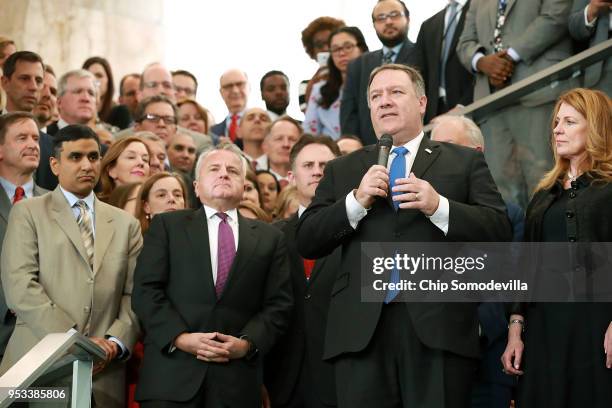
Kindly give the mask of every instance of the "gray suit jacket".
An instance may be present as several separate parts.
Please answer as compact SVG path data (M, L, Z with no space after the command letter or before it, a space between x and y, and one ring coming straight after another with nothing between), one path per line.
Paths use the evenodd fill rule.
M571 14L568 23L569 32L572 38L582 42L589 40L589 46L593 46L609 39L609 13L606 13L598 18L596 26L592 28L585 26L584 11L585 7L589 4L590 0L574 0ZM612 62L610 57L606 62L604 68L604 61L601 61L589 67L585 70L584 87L593 87L600 81L601 77L607 73L612 67ZM611 89L605 90L609 93Z
M511 82L515 83L539 71L566 59L572 55L572 47L571 40L567 34L567 21L571 7L571 0L532 0L526 1L508 0L502 38L505 48L512 48L522 57L515 67ZM458 56L466 69L472 70L472 58L479 51L487 55L492 54L498 4L498 0L473 0L467 14L464 29L457 47ZM522 98L521 103L526 106L536 106L554 100L560 90L546 87ZM474 93L474 101L491 94L487 75L477 72Z
M7 307L4 293L0 282L0 360L4 354L5 349L9 339L13 331L15 323L15 316ZM3 242L7 227L10 212L12 208L12 204L4 189L0 185L0 249ZM33 196L40 196L48 192L48 190L42 188L35 184L33 191ZM0 260L1 258L1 248L0 250Z

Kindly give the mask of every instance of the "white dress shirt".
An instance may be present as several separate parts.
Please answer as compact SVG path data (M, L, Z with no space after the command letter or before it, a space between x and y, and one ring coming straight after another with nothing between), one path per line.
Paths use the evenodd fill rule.
M211 207L204 205L205 212L207 221L210 253L210 258L212 269L213 281L216 285L218 263L217 259L218 243L218 231L221 218L216 215L219 211ZM236 251L238 247L238 214L236 208L225 212L228 216L227 221L232 230Z
M18 186L14 185L9 181L4 178L0 177L0 184L6 193L11 203L13 202L16 190ZM34 197L33 196L34 182L32 178L31 180L21 186L24 190L25 199Z
M345 205L349 222L353 229L356 229L359 222L366 216L369 209L364 208L356 199L353 190L347 194L345 201ZM438 207L432 215L427 217L437 227L446 235L448 233L449 215L449 204L448 199L440 195ZM422 131L418 136L403 145L409 152L405 157L406 163L406 176L410 174L415 158L424 135ZM395 153L390 153L387 168L389 170L392 162L396 155ZM392 151L397 146L393 146Z

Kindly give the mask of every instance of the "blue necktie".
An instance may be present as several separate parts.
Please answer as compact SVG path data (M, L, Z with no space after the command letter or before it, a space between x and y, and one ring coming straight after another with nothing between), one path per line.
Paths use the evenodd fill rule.
M410 152L405 147L401 146L393 149L392 152L396 154L391 164L390 171L390 188L393 188L396 179L406 177L406 162L405 155ZM384 301L385 304L392 302L399 293L399 289L387 290L387 292ZM389 282L396 284L400 282L399 270L395 267L391 272ZM399 202L393 202L395 210L399 211ZM392 195L402 194L398 192L399 193L392 193Z
M395 180L399 178L406 178L406 161L405 157L408 151L405 147L401 146L402 147L397 147L392 150L392 153L396 153L391 165L389 174L390 178L390 188L392 189L395 184ZM399 209L399 202L394 201L393 204L397 212ZM398 193L392 193L392 196L397 195L402 193L396 192Z

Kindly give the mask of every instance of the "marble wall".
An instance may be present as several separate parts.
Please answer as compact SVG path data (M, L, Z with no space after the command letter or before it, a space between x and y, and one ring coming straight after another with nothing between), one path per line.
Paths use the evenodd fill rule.
M154 61L162 61L164 56L163 0L0 0L0 35L5 35L15 40L19 50L30 50L39 53L45 62L50 64L58 75L68 70L80 67L86 58L96 55L106 57L112 65L116 88L122 75L133 72L140 72L147 63Z

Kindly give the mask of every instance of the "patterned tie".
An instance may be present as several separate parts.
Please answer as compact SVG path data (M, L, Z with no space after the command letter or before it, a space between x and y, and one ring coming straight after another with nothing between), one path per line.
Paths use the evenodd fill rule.
M443 40L442 59L440 69L440 86L446 90L445 74L446 66L448 59L449 54L454 35L458 22L457 16L458 12L457 7L458 5L456 1L452 0L449 6L449 16Z
M401 146L402 147L397 147L392 150L392 153L396 153L391 165L389 174L390 178L390 188L392 189L395 184L395 180L399 178L406 178L406 163L405 156L409 152L405 147ZM399 202L394 200L393 204L397 212L399 209ZM391 196L397 195L403 193L397 192L393 192Z
M217 260L218 264L217 269L217 277L215 287L216 294L218 299L221 297L236 253L235 243L233 233L231 227L227 221L228 215L224 213L215 213L221 220L218 229L218 237Z
M382 64L388 64L393 63L393 57L395 54L395 52L394 51L390 49L383 55Z
M12 202L12 204L14 204L20 201L24 198L25 198L25 191L22 186L17 186L19 187L16 187L14 195Z
M94 239L92 227L91 217L88 210L88 207L85 201L80 200L75 204L79 210L79 216L77 220L78 225L80 230L81 236L86 252L88 258L88 262L91 267L93 265L94 247Z
M506 17L505 13L506 11L507 0L499 0L496 21L496 25L493 33L494 37L493 44L494 52L499 52L503 50L504 46L502 42L502 32Z
M232 142L235 142L237 135L238 120L238 116L237 114L233 114L231 118L231 122L229 128L228 135Z

